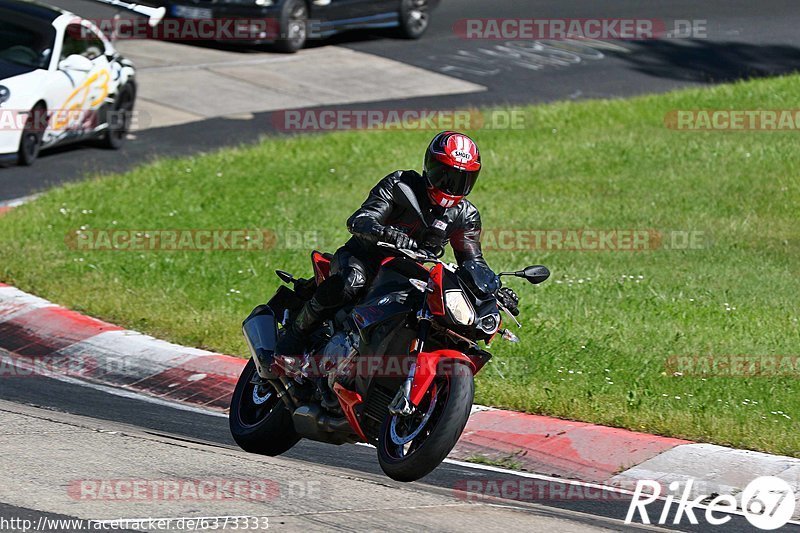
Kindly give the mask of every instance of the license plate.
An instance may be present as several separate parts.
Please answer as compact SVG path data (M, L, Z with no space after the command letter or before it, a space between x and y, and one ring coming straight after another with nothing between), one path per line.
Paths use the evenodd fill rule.
M172 14L176 17L190 19L212 19L213 17L212 9L189 6L175 5L172 8Z

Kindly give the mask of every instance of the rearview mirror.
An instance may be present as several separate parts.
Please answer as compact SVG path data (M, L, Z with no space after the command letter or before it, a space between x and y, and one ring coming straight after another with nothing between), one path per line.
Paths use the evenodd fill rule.
M92 70L93 64L91 60L84 56L77 54L70 55L59 63L59 70L71 71L88 72Z
M543 282L547 280L550 276L550 272L548 268L542 265L535 265L525 268L522 273L521 277L533 284L538 284Z
M282 270L276 270L275 272L278 277L285 283L291 283L295 281L296 281L292 274Z
M550 272L547 267L540 265L528 266L524 270L513 272L503 272L498 275L503 276L513 276L523 278L533 284L538 284L543 282L549 278Z

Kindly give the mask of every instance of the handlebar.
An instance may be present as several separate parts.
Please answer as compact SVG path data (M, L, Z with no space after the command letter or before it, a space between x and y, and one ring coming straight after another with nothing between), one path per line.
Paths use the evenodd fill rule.
M434 254L424 249L414 250L400 248L393 244L381 241L378 241L377 246L395 251L413 260L425 263L444 263ZM506 314L516 324L519 329L522 325L510 310L497 301L498 308ZM509 330L505 330L509 336L509 340L513 342L519 342L515 335ZM503 334L505 339L506 333Z
M377 244L378 247L385 248L395 251L411 259L424 263L443 263L434 253L424 249L414 250L400 248L393 244L380 241Z

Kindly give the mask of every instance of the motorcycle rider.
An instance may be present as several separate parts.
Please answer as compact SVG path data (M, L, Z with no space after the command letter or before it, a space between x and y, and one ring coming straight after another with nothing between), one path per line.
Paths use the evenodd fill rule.
M476 183L482 167L480 153L476 144L469 136L446 130L436 135L426 150L422 175L413 170L397 171L383 178L371 191L365 202L346 222L352 236L346 244L337 250L331 261L330 275L316 290L315 294L302 308L276 347L277 354L295 355L303 353L305 339L332 313L359 298L376 274L381 262L389 253L376 243L386 242L404 249L416 250L421 248L431 251L442 249L449 242L459 265L470 274L472 280L481 280L479 290L495 294L499 302L514 314L518 313L518 297L511 289L499 286L499 279L488 266L483 256L480 243L481 221L477 208L466 199ZM421 208L424 224L413 207L414 203Z

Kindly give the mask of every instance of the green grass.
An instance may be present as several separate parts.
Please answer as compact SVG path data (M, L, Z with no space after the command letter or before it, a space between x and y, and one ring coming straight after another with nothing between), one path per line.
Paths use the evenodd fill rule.
M512 454L499 456L500 457L491 457L481 454L475 454L466 458L465 461L471 463L497 467L517 471L523 470L523 463L519 460L517 455Z
M541 262L553 270L552 280L535 288L515 279L509 282L522 296L521 344L494 343L496 358L478 378L476 401L485 404L800 457L800 386L795 376L738 378L675 376L665 370L666 358L678 354L800 355L798 299L800 292L800 154L797 133L687 133L665 129L664 113L675 108L795 108L800 94L800 77L794 76L626 100L565 103L527 108L527 130L472 132L484 151L485 172L471 198L481 209L485 228L643 228L704 231L708 244L701 249L635 252L497 251L486 254L498 271ZM348 237L344 222L377 180L395 168L417 168L432 131L347 132L343 133L263 140L260 144L186 159L160 161L123 175L101 177L55 189L0 219L0 279L61 304L168 340L245 356L239 324L253 306L266 300L278 284L275 267L308 276L310 269L306 245L284 246L265 252L79 252L65 246L66 235L79 229L237 228L268 229L281 233L319 230L322 246L331 251Z

